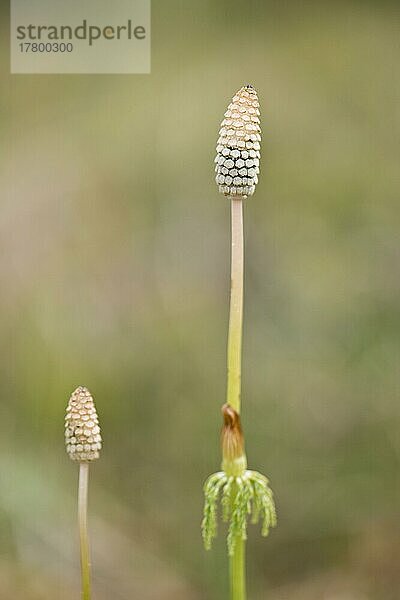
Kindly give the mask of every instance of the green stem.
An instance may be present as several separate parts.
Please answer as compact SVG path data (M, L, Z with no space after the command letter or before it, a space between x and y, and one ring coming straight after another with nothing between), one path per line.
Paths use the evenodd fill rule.
M78 515L80 542L80 551L81 573L82 591L81 596L82 600L90 600L91 596L90 569L90 558L88 534L87 515L88 493L89 467L89 463L81 461L79 471L78 502Z
M236 541L235 550L233 556L230 557L230 580L231 600L245 600L246 598L245 564L245 541L239 536Z
M241 406L241 365L242 343L243 311L244 259L243 210L243 200L236 198L231 198L231 286L227 360L227 403L239 413ZM236 542L234 554L230 558L230 580L231 600L246 600L245 569L245 541L239 536Z
M243 309L243 284L244 262L243 217L243 200L236 198L231 198L231 286L227 362L227 402L240 414L241 374L241 359L242 337Z

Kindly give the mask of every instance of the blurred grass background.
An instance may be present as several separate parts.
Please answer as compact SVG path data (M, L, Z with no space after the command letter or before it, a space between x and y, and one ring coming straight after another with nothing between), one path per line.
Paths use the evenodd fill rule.
M0 433L0 600L63 600L80 597L75 512L76 470L66 457L63 442L63 416L68 396L77 385L88 385L96 400L105 440L102 458L92 469L90 506L96 600L158 599L215 600L227 597L225 542L221 534L211 554L203 551L200 535L203 479L219 467L220 406L224 400L229 278L229 206L217 193L213 178L214 148L219 124L231 96L243 83L252 82L260 93L264 138L260 182L255 197L246 203L246 295L243 387L244 422L250 466L270 475L279 511L279 526L265 542L254 528L249 528L249 596L254 600L396 600L400 597L399 463L400 459L400 345L399 6L397 2L268 2L152 0L152 73L148 76L9 76L8 8L2 4L0 123L1 128L0 379L1 406Z

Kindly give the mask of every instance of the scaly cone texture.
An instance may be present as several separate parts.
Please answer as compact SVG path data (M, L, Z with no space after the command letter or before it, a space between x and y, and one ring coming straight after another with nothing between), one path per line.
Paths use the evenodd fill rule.
M79 386L71 395L66 411L65 424L65 435L66 449L69 456L72 460L84 462L88 461L92 461L99 458L99 452L102 446L98 417L92 396L87 388Z
M245 197L252 195L258 182L261 134L259 114L259 104L256 90L250 85L246 85L239 90L233 98L227 110L219 132L219 138L217 144L216 169L216 181L222 194L232 197L238 196Z

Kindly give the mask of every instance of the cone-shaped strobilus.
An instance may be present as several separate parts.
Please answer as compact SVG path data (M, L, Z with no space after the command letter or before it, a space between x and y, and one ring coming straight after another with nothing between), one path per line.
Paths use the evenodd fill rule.
M65 420L65 440L67 453L71 459L79 463L78 504L78 517L80 544L80 551L82 600L91 600L90 552L89 547L87 515L89 468L90 462L99 458L99 452L102 446L102 441L97 413L92 396L87 388L80 386L72 394L68 403Z

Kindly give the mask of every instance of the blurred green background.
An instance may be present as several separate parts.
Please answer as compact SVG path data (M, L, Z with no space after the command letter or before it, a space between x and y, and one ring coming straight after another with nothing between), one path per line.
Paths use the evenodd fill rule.
M253 526L249 532L249 588L251 600L397 600L400 596L400 400L400 343L399 6L397 2L268 2L152 0L152 74L147 76L9 76L8 8L2 4L0 107L1 144L0 363L0 600L69 600L80 597L75 506L77 471L64 452L63 411L74 387L87 385L95 397L105 439L102 457L92 468L90 502L95 600L219 600L227 597L225 540L221 534L210 554L203 551L200 533L203 480L219 466L220 405L224 402L229 280L229 206L214 184L213 161L218 127L231 96L248 81L257 87L262 108L263 148L260 182L255 196L246 203L246 288L243 391L243 417L250 466L269 474L276 495L280 526L264 541Z

